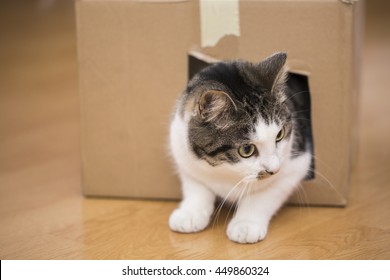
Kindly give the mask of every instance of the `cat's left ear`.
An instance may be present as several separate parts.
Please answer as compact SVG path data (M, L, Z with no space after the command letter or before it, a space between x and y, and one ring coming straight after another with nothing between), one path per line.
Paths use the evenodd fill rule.
M234 102L231 98L226 92L215 90L208 90L201 95L198 105L198 111L201 118L207 122L213 121L222 122L228 118L229 113L233 110L238 110Z
M257 66L258 69L264 79L265 86L273 92L278 92L284 85L286 81L287 75L287 70L285 64L287 58L287 54L283 52L279 52L272 55L261 61Z

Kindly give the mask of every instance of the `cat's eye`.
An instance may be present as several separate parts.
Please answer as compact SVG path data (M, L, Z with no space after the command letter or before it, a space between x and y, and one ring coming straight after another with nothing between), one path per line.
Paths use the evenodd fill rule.
M278 142L282 140L285 136L285 129L283 126L282 128L279 132L276 137L276 140L274 141Z
M256 149L255 145L251 144L245 144L241 146L240 146L238 150L239 155L244 158L248 158L255 154L257 150Z

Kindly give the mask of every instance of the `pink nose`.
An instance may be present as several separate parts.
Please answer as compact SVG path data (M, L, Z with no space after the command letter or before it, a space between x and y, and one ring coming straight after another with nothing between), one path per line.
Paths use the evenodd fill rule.
M278 165L272 166L264 165L263 168L264 166L264 171L269 174L272 175L273 175L279 172L280 168Z
M270 174L271 175L273 175L279 172L280 168L279 170L279 167L274 168L270 169L272 168L266 168L265 171L266 172Z
M260 171L257 176L258 179L264 179L269 177L279 172L279 169L272 170L272 171L267 169L266 170Z
M277 172L266 170L264 171L270 175L273 175L278 172L276 171Z

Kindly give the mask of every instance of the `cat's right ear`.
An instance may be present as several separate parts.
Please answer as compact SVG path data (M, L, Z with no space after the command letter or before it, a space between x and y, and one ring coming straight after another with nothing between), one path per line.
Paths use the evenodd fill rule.
M232 110L238 110L234 102L231 98L226 92L215 90L208 90L202 94L198 103L198 109L199 115L204 121L209 122L213 121L226 119L228 113Z
M287 54L283 52L279 52L272 55L268 57L262 61L257 66L261 74L264 79L265 86L271 90L271 92L277 92L280 88L285 83L287 76L287 71L285 65Z

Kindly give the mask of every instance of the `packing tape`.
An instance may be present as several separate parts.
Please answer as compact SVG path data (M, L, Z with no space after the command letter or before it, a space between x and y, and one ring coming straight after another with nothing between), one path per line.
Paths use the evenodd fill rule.
M220 39L227 35L231 35L240 36L240 28L239 5L239 0L225 0L221 1L215 0L200 0L200 14L201 36L201 47L214 47L218 43Z

